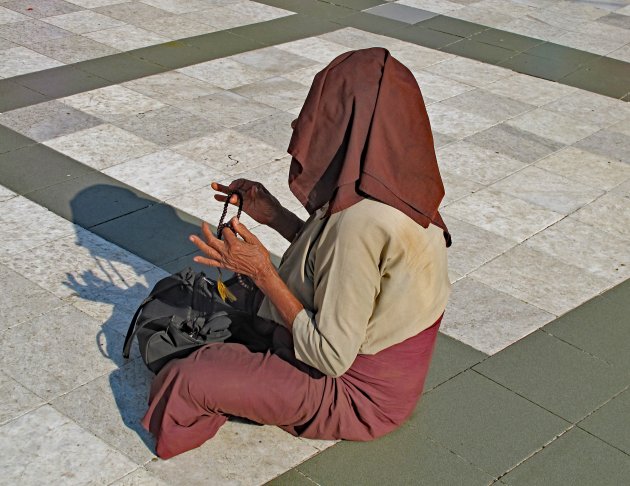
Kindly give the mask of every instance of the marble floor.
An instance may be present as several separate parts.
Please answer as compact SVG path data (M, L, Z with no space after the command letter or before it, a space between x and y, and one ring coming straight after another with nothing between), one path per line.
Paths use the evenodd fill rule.
M307 214L287 188L289 125L299 112L314 75L340 52L381 45L411 69L425 97L446 192L441 210L455 240L448 257L453 293L441 329L445 355L487 357L545 334L545 329L606 291L612 292L630 278L630 103L613 97L405 40L405 36L358 24L376 18L386 22L442 16L461 19L614 59L627 69L630 40L630 5L625 1L596 2L533 0L404 0L386 3L374 0L315 1L151 0L121 2L117 0L0 0L0 79L0 102L11 99L12 88L28 91L17 107L0 112L0 285L3 297L0 312L0 484L39 484L44 476L53 484L261 484L289 470L286 485L317 482L292 468L327 448L332 455L339 444L295 438L275 428L228 423L211 442L170 461L155 458L152 439L139 425L151 376L135 353L128 363L119 354L133 309L160 277L189 263L193 252L182 233L204 219L216 225L223 207L213 202L210 182L247 178L260 181L298 216ZM85 60L97 67L137 49L156 46L155 55L169 51L169 42L182 38L213 45L206 60L171 64L144 64L118 82L104 74L97 86L77 80L70 93L58 97L23 82L23 75L54 83L59 69L75 69ZM289 243L245 216L243 220L278 257ZM466 459L484 470L480 485L496 481L518 462L496 465L481 458ZM244 47L217 44L225 32L237 32ZM281 21L291 34L272 30ZM438 385L445 391L457 374Z

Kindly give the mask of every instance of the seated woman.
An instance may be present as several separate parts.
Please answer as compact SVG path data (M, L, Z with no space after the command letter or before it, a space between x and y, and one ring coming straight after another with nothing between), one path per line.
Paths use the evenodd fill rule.
M244 196L244 210L256 221L269 225L291 242L277 271L260 241L242 223L232 219L233 230L224 229L224 240L218 240L204 223L203 238L190 236L205 255L195 261L247 275L253 280L261 297L256 313L273 327L273 342L265 352L255 352L242 343L207 344L185 359L171 361L158 373L151 390L149 407L142 424L156 436L158 456L168 458L199 446L212 437L231 415L278 426L296 436L321 439L371 440L392 431L408 418L421 395L441 318L450 292L446 253L451 238L437 210L444 191L436 160L428 117L418 86L410 71L380 47L343 53L316 76L294 128L288 151L293 157L289 173L289 187L311 215L305 223L286 209L259 183L239 179L227 187L212 183L221 194L237 188ZM228 196L216 194L220 202Z

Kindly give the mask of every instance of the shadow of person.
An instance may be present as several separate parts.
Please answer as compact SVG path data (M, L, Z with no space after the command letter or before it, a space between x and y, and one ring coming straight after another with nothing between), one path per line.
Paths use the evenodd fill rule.
M188 241L188 235L199 232L198 222L188 216L185 221L175 209L129 188L112 185L98 184L81 190L70 202L72 221L77 225L76 244L88 250L93 261L88 268L77 268L75 272L66 274L64 285L70 288L87 312L104 320L101 329L95 337L96 346L103 355L114 362L118 367L109 376L112 395L124 424L136 433L148 448L154 451L153 438L140 426L140 420L146 410L149 387L153 376L141 360L135 343L130 361L122 358L123 341L133 315L139 304L149 293L156 281L173 271L189 266L201 270L192 260L195 248ZM161 263L155 255L167 255L173 251L171 262L167 262L168 272L158 268Z

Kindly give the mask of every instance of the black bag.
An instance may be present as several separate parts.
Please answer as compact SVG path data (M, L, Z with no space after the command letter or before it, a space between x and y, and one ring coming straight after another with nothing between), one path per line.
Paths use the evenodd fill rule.
M229 328L231 321L229 312L232 308L221 299L216 290L216 284L202 272L196 273L190 267L158 281L147 298L142 303L134 315L125 339L123 351L123 357L128 359L134 336L138 338L141 357L150 370L157 374L164 365L172 359L185 357L205 344L225 341L231 334ZM233 282L227 280L226 285L230 286Z

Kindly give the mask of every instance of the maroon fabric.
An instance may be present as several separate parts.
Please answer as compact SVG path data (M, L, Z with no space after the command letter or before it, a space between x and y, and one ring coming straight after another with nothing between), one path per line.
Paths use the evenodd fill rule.
M439 205L444 195L444 189L437 163L429 119L419 87L412 73L384 48L370 48L343 53L316 75L302 109L295 123L288 151L293 156L289 177L290 189L310 213L330 201L329 213L335 213L349 207L368 196L400 210L425 228L431 223L443 228L448 247L450 243L450 235L438 211Z
M265 352L251 352L245 345L233 343L209 344L183 360L173 360L160 371L152 385L148 410L141 424L156 437L156 454L165 459L197 447L213 437L230 416L243 417L262 424L277 425L293 435L319 439L343 439L365 441L379 437L395 429L409 417L422 392L441 318L434 325L415 336L373 355L358 355L350 369L339 378L329 377L297 360L294 355L292 337L284 327L276 326L273 348Z

